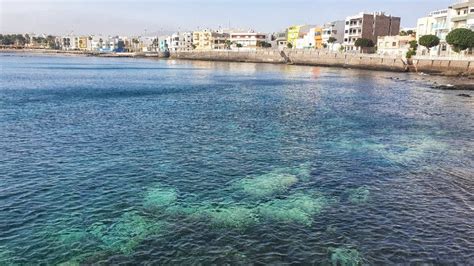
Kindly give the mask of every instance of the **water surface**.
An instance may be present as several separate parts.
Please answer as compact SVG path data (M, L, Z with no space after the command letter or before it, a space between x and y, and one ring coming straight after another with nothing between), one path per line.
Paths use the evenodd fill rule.
M196 62L187 61L2 55L0 61L0 264L116 263L129 262L171 264L326 263L380 264L408 262L474 264L474 100L457 96L458 92L433 90L425 83L408 74L282 65Z

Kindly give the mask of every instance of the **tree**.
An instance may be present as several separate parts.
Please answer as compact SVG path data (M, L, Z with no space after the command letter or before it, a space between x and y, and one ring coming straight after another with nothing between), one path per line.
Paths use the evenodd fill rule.
M230 49L230 48L232 44L233 43L229 40L227 40L226 39L225 44L226 49Z
M410 48L411 50L416 51L418 47L418 44L416 40L413 40L409 42Z
M406 31L407 35L413 35L415 32L413 30L410 30Z
M270 48L271 46L271 44L265 41L258 41L257 43L257 47L266 48Z
M430 49L439 45L440 41L439 37L438 37L434 35L425 35L420 37L419 42L420 45L426 47L430 52Z
M327 42L331 45L331 50L333 50L333 47L334 43L338 40L334 37L329 37ZM326 48L327 48L327 46L323 47Z
M446 42L451 45L454 51L458 53L464 50L474 47L474 31L473 31L469 29L461 28L457 28L459 29L455 29L448 33L446 37Z
M374 42L370 39L364 38L360 38L358 39L357 39L354 45L357 47L361 48L361 51L364 52L367 48L371 48L375 46Z
M293 47L292 43L287 43L287 48L292 49Z
M237 48L241 48L244 46L240 43L237 43L236 46Z
M402 36L406 36L409 34L407 32L402 30L403 31L400 31L399 35Z

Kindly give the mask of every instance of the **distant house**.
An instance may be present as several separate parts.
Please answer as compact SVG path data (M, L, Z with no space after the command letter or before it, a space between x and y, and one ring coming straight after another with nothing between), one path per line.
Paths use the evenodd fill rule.
M404 36L396 35L398 36L387 36L379 37L377 43L377 54L381 55L394 56L400 56L404 57L410 48L410 42L416 40L416 37L412 35Z

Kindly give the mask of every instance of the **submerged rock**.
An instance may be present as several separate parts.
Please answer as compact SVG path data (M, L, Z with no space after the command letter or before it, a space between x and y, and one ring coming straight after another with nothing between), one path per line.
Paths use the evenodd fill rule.
M470 98L471 96L468 94L458 94L457 96Z
M445 90L474 90L474 84L468 83L464 83L466 84L452 84L434 85L430 87L434 89Z
M257 223L258 219L256 209L239 206L228 206L226 207L221 207L205 209L198 212L198 215L203 217L209 220L212 226L217 227L239 229L244 229Z
M331 256L330 261L331 259L331 264L335 266L355 266L360 265L363 263L363 259L358 251L354 249L350 249L342 247L343 248L330 248Z
M4 246L0 246L0 265L14 265L12 257L13 257L13 253Z
M281 193L289 189L293 185L298 182L298 178L294 175L285 173L271 172L252 178L246 178L239 181L233 185L236 189L249 196L257 198L263 198L274 195L274 194Z
M365 186L364 186L357 188L348 190L349 195L348 198L351 203L360 204L367 202L369 198L370 193L369 189Z
M145 208L151 210L162 210L174 204L177 200L178 195L175 189L169 188L165 188L161 186L157 186L152 188L147 191L144 199L144 203L143 203Z
M287 199L276 199L263 204L258 207L260 216L264 219L288 223L293 222L303 224L308 226L312 224L313 216L320 213L327 203L327 199L325 197L317 195L309 195L300 193L289 196Z
M158 233L162 231L163 227L162 223L150 220L141 216L134 212L130 212L124 214L118 219L111 224L99 223L94 224L90 227L88 232L97 238L100 241L102 249L120 252L127 254L131 253L137 245L147 237Z
M272 171L273 173L288 174L296 176L299 180L303 181L307 181L310 179L311 175L311 167L310 163L304 163L295 167L291 167L279 168Z

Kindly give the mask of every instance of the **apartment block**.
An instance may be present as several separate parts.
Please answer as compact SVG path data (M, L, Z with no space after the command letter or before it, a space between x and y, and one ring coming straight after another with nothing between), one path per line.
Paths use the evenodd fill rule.
M345 21L342 20L326 23L322 26L322 43L328 45L329 43L328 41L331 37L336 39L336 43L343 43L344 39L344 37Z
M437 36L440 40L440 45L431 49L430 54L435 55L440 55L449 53L449 46L446 42L446 36L453 29L452 17L455 12L451 9L447 8L447 9L438 10L430 12L428 16L417 19L417 26L416 30L417 34L417 42L423 35L433 35ZM428 53L427 49L423 47L419 47L419 52L423 55Z
M473 30L474 30L474 0L463 0L449 7L450 10L452 10L452 14L451 19L453 29L460 28L467 28Z
M184 51L188 51L193 50L193 33L188 32L185 32L181 33L175 33L168 37L166 42L168 47L168 50L171 52Z
M227 46L226 42L230 37L228 33L224 33L219 31L204 30L202 31L197 31L193 32L193 44L195 49L200 50L220 50L227 49Z
M259 47L260 43L266 42L267 38L266 34L254 32L233 32L231 33L230 34L230 39L233 48L240 47L246 49L255 49Z
M382 12L369 13L371 14L361 13L354 16L347 17L345 22L344 37L344 44L346 51L359 51L359 48L355 47L355 41L360 38L370 39L376 44L378 36L390 36L399 35L401 18L388 15Z

